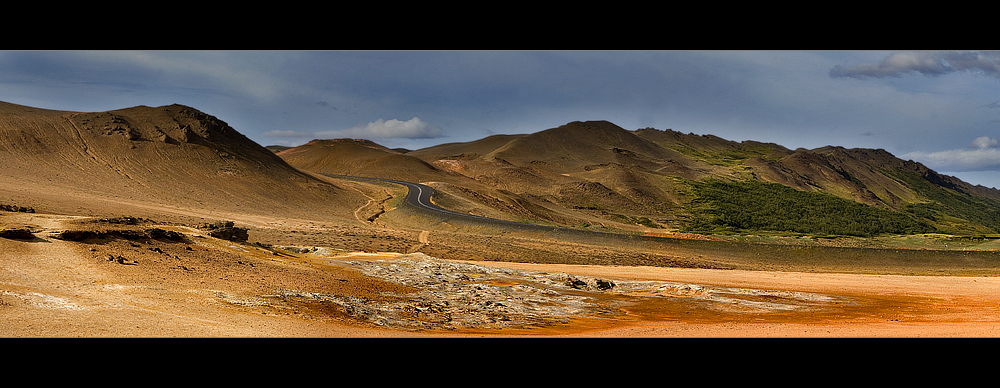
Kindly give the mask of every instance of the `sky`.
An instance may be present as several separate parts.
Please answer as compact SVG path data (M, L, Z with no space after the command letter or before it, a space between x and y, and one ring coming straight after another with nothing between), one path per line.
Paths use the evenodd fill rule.
M495 134L533 133L575 121L606 120L629 130L649 127L716 136L735 141L754 140L810 149L830 145L852 148L879 148L974 184L1000 189L1000 52L960 51L607 51L80 51L0 51L0 101L48 109L93 112L139 106L187 105L219 118L260 145L301 145L313 139L364 138L392 148L417 149L444 143L472 141Z

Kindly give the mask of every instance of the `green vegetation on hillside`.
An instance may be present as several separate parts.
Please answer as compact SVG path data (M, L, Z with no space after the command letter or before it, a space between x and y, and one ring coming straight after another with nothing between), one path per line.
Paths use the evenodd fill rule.
M1000 202L986 198L976 197L950 189L932 184L916 173L896 170L886 172L892 176L903 181L923 196L927 198L928 202L907 205L904 210L933 224L944 233L959 235L975 235L996 233L1000 232Z
M712 152L703 150L699 150L683 144L670 145L670 148L684 155L703 160L710 164L719 166L730 167L737 165L754 156L759 156L758 152L733 149L716 152Z
M851 236L868 237L881 235L927 233L935 231L933 226L911 214L874 207L834 196L830 194L802 191L779 184L754 181L729 182L714 179L702 182L693 182L695 198L689 203L693 217L682 230L689 232L708 233L744 233L779 232L819 236Z
M684 155L701 160L713 165L728 167L732 167L740 164L753 157L758 157L767 159L772 150L763 145L757 144L741 144L733 148L714 151L703 149L700 150L688 145L678 143L665 146Z

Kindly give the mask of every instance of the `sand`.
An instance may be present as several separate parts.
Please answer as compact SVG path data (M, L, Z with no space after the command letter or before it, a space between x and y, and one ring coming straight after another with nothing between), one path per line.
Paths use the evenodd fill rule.
M178 231L187 238L182 242L159 239L109 237L70 242L56 238L58 231L80 227L83 217L43 214L5 213L0 219L7 225L27 225L33 228L35 239L0 239L0 318L0 337L542 337L992 337L1000 333L1000 277L883 275L554 264L445 260L441 262L553 274L571 274L581 279L596 278L618 283L618 287L602 291L586 287L569 291L589 301L578 312L541 323L518 325L526 315L509 314L479 327L418 329L391 324L376 324L371 315L352 315L335 302L350 297L365 301L355 306L419 306L420 293L437 285L401 284L359 272L357 262L389 262L413 259L438 260L427 255L385 252L356 253L338 249L297 253L207 237L203 231L180 225L149 225ZM678 294L614 294L630 281L679 282L690 286L759 292L757 299L809 307L803 310L726 308L724 303ZM809 303L779 297L784 291L832 298L835 302ZM572 294L557 284L544 287L563 296ZM414 236L414 245L427 245L426 233ZM514 282L493 289L503 290Z

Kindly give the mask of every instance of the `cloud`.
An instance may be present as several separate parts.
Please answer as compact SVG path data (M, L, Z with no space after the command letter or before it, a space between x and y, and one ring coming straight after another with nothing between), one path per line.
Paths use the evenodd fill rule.
M895 53L887 57L877 64L862 64L849 67L837 65L830 70L829 76L833 78L842 78L847 77L860 79L870 77L878 78L889 77L898 77L904 74L915 72L925 75L934 76L963 71L979 72L991 77L1000 78L1000 52L956 52L919 51Z
M431 125L415 117L406 121L402 121L393 119L389 120L380 119L366 124L360 124L347 130L335 130L311 132L307 131L285 130L273 130L263 133L263 137L274 139L282 139L287 142L291 139L323 139L346 138L381 139L403 138L408 139L430 139L444 136L443 131L439 128Z
M986 136L982 136L984 137L979 137L974 140L970 146L976 149L981 149L997 147L998 143L997 139L993 139Z
M394 119L387 120L379 119L373 122L356 126L352 128L344 130L326 131L315 133L319 137L329 138L338 137L373 138L392 138L425 139L443 137L443 132L440 128L431 125L423 121L416 116L411 119L406 121L402 121Z
M956 172L1000 170L1000 141L984 136L975 139L970 145L970 149L958 149L926 153L922 152L913 152L902 155L903 157L918 161L938 171Z

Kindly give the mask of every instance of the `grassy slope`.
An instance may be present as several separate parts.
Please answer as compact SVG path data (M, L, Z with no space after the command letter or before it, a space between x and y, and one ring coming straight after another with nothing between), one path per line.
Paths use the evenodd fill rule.
M838 235L866 237L893 234L929 233L935 230L930 224L910 214L870 206L823 193L800 191L778 184L753 181L729 182L718 180L693 182L696 199L689 204L694 217L684 229L690 232L715 233L746 233L779 232L827 236Z

